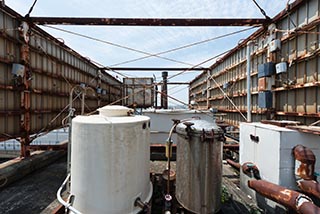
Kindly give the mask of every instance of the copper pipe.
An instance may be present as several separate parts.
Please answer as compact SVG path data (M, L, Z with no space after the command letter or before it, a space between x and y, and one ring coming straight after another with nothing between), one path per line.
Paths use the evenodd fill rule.
M241 164L233 161L230 159L226 159L227 163L233 167L238 170L240 170L241 166Z
M312 200L308 197L305 195L295 191L286 188L269 182L264 180L251 180L249 181L248 182L248 186L263 196L276 202L290 209L297 211L298 213L305 214L320 214L320 208L313 204Z
M314 180L314 170L315 166L316 158L314 154L310 149L306 147L301 145L298 145L293 148L293 153L295 160L300 162L300 164L296 170L296 176L297 176L302 179L309 180Z
M297 182L299 188L305 193L311 194L312 195L320 199L320 184L313 180L302 180Z

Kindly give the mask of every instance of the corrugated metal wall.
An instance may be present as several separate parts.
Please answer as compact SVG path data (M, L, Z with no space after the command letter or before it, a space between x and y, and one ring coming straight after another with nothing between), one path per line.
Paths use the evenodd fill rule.
M84 83L95 91L94 93L88 90L85 105L86 112L92 111L99 107L115 101L122 97L122 83L98 68L97 66L39 28L32 28L30 32L30 40L28 44L29 48L24 51L24 40L19 29L21 22L17 21L22 17L7 7L1 8L0 15L0 108L0 139L2 140L14 137L19 137L24 135L22 125L26 128L25 123L30 123L29 134L37 133L47 128L51 130L61 126L61 121L69 113L65 110L60 116L56 116L69 104L69 98L70 90L75 86ZM27 68L29 88L26 91L23 78L13 74L12 69L14 63L18 63L23 64L24 53L29 61ZM80 99L76 99L72 105L77 109L76 114L80 114L81 103ZM30 98L28 105L24 99L25 93L30 93ZM30 121L23 121L27 118L24 116L26 111L30 111ZM31 107L26 109L26 105Z
M319 12L320 0L300 1L298 0L292 4L288 14L285 10L273 19L275 22L276 28L275 39L281 40L281 46L280 50L273 52L269 50L270 36L270 30L261 28L245 41L235 48L225 57L220 60L211 67L210 76L205 73L203 73L193 80L190 85L190 100L195 100L201 108L205 109L211 107L216 108L223 112L227 112L226 120L230 123L236 125L245 120L239 113L240 110L244 115L247 110L246 101L247 103L246 64L246 43L250 40L255 40L256 44L251 51L251 85L252 121L259 121L263 119L294 120L300 121L305 124L309 124L320 119L320 101L319 80L320 76L319 39ZM259 83L258 72L258 65L268 62L278 63L282 61L288 62L288 71L285 73L272 75ZM271 89L273 99L272 108L268 109L258 107L259 86L261 90ZM224 95L225 92L237 107L235 107ZM210 87L206 86L209 82Z

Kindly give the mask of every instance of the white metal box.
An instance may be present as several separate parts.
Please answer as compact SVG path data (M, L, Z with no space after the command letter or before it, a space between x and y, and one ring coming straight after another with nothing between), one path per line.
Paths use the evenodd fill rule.
M272 125L259 123L240 123L240 163L242 164L246 162L253 162L259 168L261 177L262 179L296 191L297 187L295 180L294 172L295 166L294 158L292 152L293 147L299 144L303 145L311 149L314 153L316 157L320 157L320 136L298 132L298 131ZM270 213L280 213L277 207L282 207L270 200L261 200L261 196L256 195L254 191L249 188L247 184L249 177L241 172L240 177L240 188L254 199L259 199L258 201L264 201L266 207L272 208ZM315 168L316 173L320 171L320 164L317 160Z
M281 41L279 39L276 39L272 40L269 44L269 50L270 52L274 52L281 49Z
M150 143L153 144L165 144L166 141L169 135L169 132L173 124L173 123L172 119L176 119L181 120L191 118L199 118L203 120L205 120L209 122L213 122L214 121L214 117L212 113L208 111L189 110L185 109L162 109L160 110L151 109L147 110L144 110L142 114L151 118L151 128ZM172 138L173 142L177 143L177 138L176 134L173 134Z
M281 63L277 63L276 66L276 72L277 74L282 73L288 72L287 71L287 63L285 62L279 62Z

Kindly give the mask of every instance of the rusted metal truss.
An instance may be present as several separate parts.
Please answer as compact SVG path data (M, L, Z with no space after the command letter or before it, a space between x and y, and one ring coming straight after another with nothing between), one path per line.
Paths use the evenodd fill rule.
M245 19L241 18L237 19L232 19L228 18L224 19L197 19L193 18L181 19L172 19L150 18L94 18L72 17L29 17L27 20L35 24L42 25L105 25L128 26L162 26L181 27L185 26L188 27L192 26L196 27L215 26L260 26L269 23L270 20L266 19L257 18L249 19L250 18Z
M162 67L164 68L158 67L106 67L105 69L109 70L122 71L200 71L209 70L209 68L198 67L192 68L174 68L172 67L168 68Z

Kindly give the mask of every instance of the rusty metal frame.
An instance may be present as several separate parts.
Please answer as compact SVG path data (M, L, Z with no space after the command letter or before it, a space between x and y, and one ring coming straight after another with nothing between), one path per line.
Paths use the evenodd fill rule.
M257 18L237 18L239 19L231 18L202 19L188 18L184 19L182 18L178 19L150 18L94 18L72 17L29 17L27 20L32 23L39 25L105 25L128 26L155 26L188 27L195 27L218 26L258 26L265 25L271 21L267 19Z
M209 70L209 68L198 67L182 68L166 67L168 68L162 67L164 68L158 67L105 67L104 69L108 70L123 71L200 71Z

